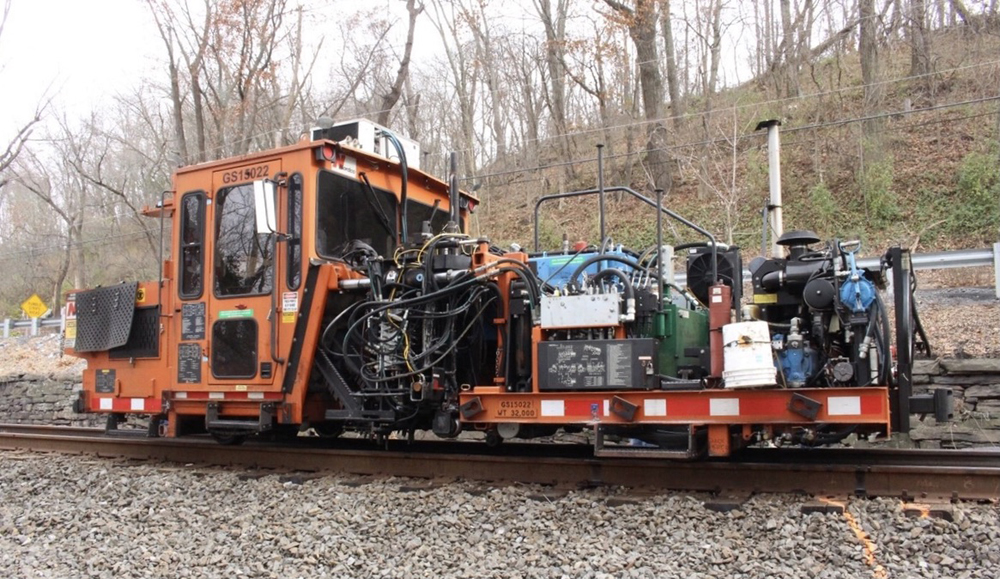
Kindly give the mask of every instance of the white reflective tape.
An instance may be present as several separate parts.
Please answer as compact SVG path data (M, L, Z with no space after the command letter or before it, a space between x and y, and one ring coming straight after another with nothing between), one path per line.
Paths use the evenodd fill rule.
M710 416L737 416L740 414L739 405L739 399L735 398L726 398L718 399L714 398L710 400Z
M188 393L186 392L178 392L174 394L175 399L187 399L188 397Z
M225 394L221 392L210 392L209 395L209 399L220 400L218 399L223 399L225 398Z
M842 397L829 397L827 403L827 412L829 416L861 415L861 400L860 396L844 396Z
M248 399L255 400L260 400L264 399L264 393L262 392L249 392L248 395Z
M112 410L112 398L100 398L99 405L99 410Z
M541 416L565 416L565 405L563 400L543 400L541 403Z
M603 416L610 416L610 400L604 400L603 403Z
M145 408L145 400L142 398L131 398L130 401L130 409L133 411L143 411Z
M667 416L666 405L666 399L645 399L643 403L643 412L646 417L659 416Z

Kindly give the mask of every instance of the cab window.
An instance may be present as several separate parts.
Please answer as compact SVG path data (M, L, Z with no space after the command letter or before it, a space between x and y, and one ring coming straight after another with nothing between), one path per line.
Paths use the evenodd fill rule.
M422 231L423 222L430 221L431 232L435 234L440 233L449 220L449 214L445 203L439 204L437 208L416 201L412 199L407 199L406 205L407 209L407 222L408 234L411 239Z
M180 273L179 294L182 299L197 299L202 295L203 287L203 260L205 197L203 192L198 191L185 194L181 200L180 231L180 258L181 266Z
M287 213L288 217L287 230L290 238L287 243L287 261L288 265L286 283L289 290L297 290L301 282L302 258L302 209L303 179L301 173L294 173L289 177L288 184Z
M351 242L360 241L370 246L379 254L385 257L391 256L395 247L397 202L395 196L390 192L328 171L322 171L318 179L316 248L319 255L329 258L342 258L353 250Z
M318 188L316 248L320 256L331 258L341 258L352 250L351 241L360 241L370 246L383 257L391 256L396 245L398 200L395 194L383 189L330 172L320 172ZM446 202L436 207L419 202L413 199L407 199L407 227L411 242L421 231L423 222L430 221L432 232L439 234L449 219Z
M249 183L220 189L216 197L214 289L216 295L222 297L271 293L273 285L273 243L270 235L256 233L253 185Z

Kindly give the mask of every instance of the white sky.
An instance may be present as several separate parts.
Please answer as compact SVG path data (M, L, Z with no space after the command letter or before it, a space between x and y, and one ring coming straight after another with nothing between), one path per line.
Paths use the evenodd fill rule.
M144 0L13 0L12 8L0 40L0 143L6 143L16 130L33 116L36 106L47 94L52 100L51 112L65 112L71 121L101 107L103 101L116 94L129 91L143 79L164 77L165 51L154 22ZM305 0L305 4L311 12L306 37L317 32L336 34L337 28L329 23L345 10L372 7L372 1L359 5L351 0ZM399 0L374 0L385 7L397 20L398 33L405 35L405 7ZM436 33L423 16L418 35L425 39L436 39Z
M65 112L71 121L86 116L114 94L130 91L144 77L165 80L163 45L144 0L13 0L12 9L0 41L0 143L5 143L15 130L32 117L37 103L47 95L52 99L52 112ZM306 38L337 33L336 20L346 13L378 6L389 12L397 21L393 36L400 49L405 35L405 9L402 0L302 0L311 14L307 22ZM418 21L414 60L415 67L438 50L439 37L424 13ZM499 12L510 22L535 22L530 2L526 0L491 0L490 8ZM320 84L324 77L322 57L314 74ZM728 55L723 61L723 73L728 77L731 66ZM331 41L323 45L330 59L334 57L329 52L336 42Z
M81 116L99 105L102 99L126 89L136 82L144 68L150 67L161 51L162 44L147 9L140 0L14 0L0 42L0 142L5 142L10 132L32 117L37 103L47 94L53 99L54 110L65 110L70 117Z

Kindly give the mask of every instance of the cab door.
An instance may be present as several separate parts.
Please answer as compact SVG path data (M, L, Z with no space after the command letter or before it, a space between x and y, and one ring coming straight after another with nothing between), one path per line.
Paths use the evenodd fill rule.
M245 385L275 385L275 356L278 349L278 334L275 330L275 294L279 271L274 235L257 233L253 181L272 177L281 171L280 160L276 159L213 173L213 222L211 226L213 245L209 315L209 383Z

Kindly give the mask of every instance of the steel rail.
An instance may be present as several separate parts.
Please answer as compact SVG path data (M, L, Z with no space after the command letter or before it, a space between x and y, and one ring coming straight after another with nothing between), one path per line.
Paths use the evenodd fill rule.
M481 443L417 443L408 448L401 440L389 450L379 450L369 443L349 445L350 441L339 441L334 448L314 444L300 445L254 443L222 449L213 441L198 438L178 439L119 438L96 434L93 429L60 434L58 428L48 427L33 433L24 425L0 425L0 449L17 449L194 464L370 475L589 486L651 487L666 490L746 493L805 493L820 496L881 496L936 500L1000 500L1000 451L951 451L840 449L757 449L728 461L678 462L644 458L593 458L585 445L512 444L501 452L492 452Z

